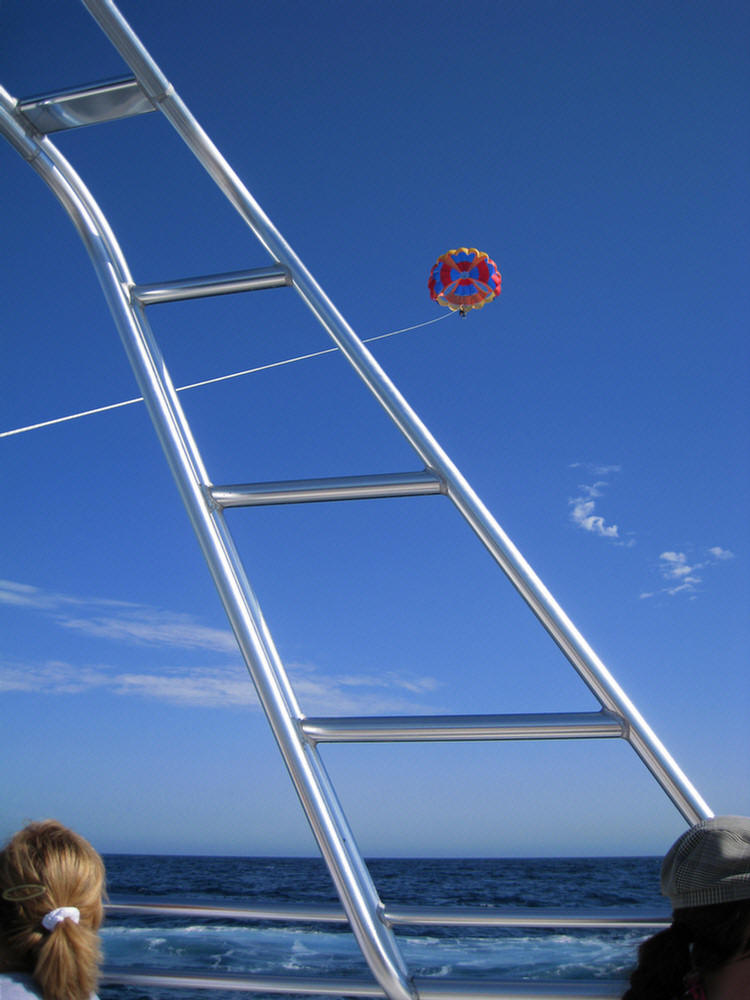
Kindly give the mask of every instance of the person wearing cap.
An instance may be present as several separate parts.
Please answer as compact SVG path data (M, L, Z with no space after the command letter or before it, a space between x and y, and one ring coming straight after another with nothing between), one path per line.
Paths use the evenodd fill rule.
M102 920L105 885L105 870L101 857L86 840L56 821L46 820L30 824L13 836L0 854L0 1000L95 1000L100 953L98 931Z
M721 816L699 822L679 838L666 855L661 870L661 892L671 901L673 912L671 926L643 942L639 950L637 965L630 977L630 987L623 996L624 1000L750 1000L750 817Z

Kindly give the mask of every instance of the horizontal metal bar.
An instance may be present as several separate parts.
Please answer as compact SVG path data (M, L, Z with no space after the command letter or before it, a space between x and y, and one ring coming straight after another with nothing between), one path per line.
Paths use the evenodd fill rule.
M488 926L508 928L517 927L549 929L554 928L585 928L590 930L605 928L630 928L655 929L662 928L670 923L670 918L643 914L614 914L605 910L567 912L563 910L495 909L483 907L433 907L398 905L386 905L383 917L389 925L450 926Z
M169 900L153 900L148 903L120 897L108 901L104 906L106 914L123 914L158 915L190 918L235 920L239 921L270 920L294 923L347 923L347 919L342 907L335 905L258 903L251 906L220 906L192 903L176 903Z
M604 909L571 912L559 909L498 908L462 906L458 907L397 905L385 905L383 920L390 925L527 927L546 928L658 928L669 924L670 917L633 912L623 914ZM174 903L167 900L147 902L117 899L104 904L107 915L124 914L157 915L206 919L225 919L241 921L270 920L293 923L348 923L342 907L333 905L257 903L252 906L222 906Z
M453 979L439 979L429 980L415 977L414 983L418 1000L556 1000L619 1000L627 985L624 981L612 982L569 981L564 983L514 982L493 982Z
M279 264L259 268L173 280L169 282L133 285L130 295L142 305L147 305L279 287L291 286L291 278L286 268Z
M443 483L431 470L410 473L398 473L271 482L252 484L213 486L209 489L210 496L221 507L239 507L280 504L425 495L443 493Z
M155 106L132 77L48 94L20 101L18 109L37 131L45 134L155 111Z
M212 990L286 994L307 994L361 997L385 997L384 991L373 980L355 979L343 979L266 975L268 976L249 975L245 976L173 974L162 971L144 969L132 970L105 968L100 975L98 983L136 986L143 988L174 988L186 990Z
M529 714L383 717L320 717L303 719L300 724L305 735L314 742L469 741L598 738L621 738L627 735L626 723L615 713L603 710L589 713L551 713Z
M142 987L259 992L283 994L313 994L329 996L364 997L385 997L384 992L375 982L361 979L282 976L245 976L169 974L156 970L119 970L111 967L103 969L100 978L102 984L130 985ZM416 976L414 983L417 1000L619 1000L625 987L624 982L580 982L570 981L562 983L507 982L493 982L453 979L429 979Z

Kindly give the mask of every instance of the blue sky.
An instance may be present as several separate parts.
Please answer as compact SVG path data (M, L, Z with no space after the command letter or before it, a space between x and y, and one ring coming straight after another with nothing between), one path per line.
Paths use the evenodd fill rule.
M502 298L463 321L456 316L371 344L374 354L649 721L715 812L750 813L748 349L748 9L738 2L477 3L465 12L442 3L152 2L123 1L121 8L185 101L361 337L374 337L442 316L427 294L428 271L439 253L462 244L487 250L503 272ZM4 540L0 550L1 836L43 814L81 828L102 851L305 854L315 851L145 413L139 404L0 440ZM566 711L594 709L594 700L446 499L431 498L229 511L229 521L264 612L308 714ZM323 752L361 847L366 854L494 855L660 853L684 825L625 743L573 743L333 747ZM0 432L130 398L138 392L79 239L51 194L11 148L3 143L3 353ZM338 354L327 354L181 394L212 479L226 483L412 470L419 461ZM101 202L139 283L264 265L268 257L158 115L60 135L58 143ZM177 386L324 350L331 344L292 291L272 291L154 308L149 315ZM0 4L0 82L18 98L123 74L123 64L81 6L71 0Z

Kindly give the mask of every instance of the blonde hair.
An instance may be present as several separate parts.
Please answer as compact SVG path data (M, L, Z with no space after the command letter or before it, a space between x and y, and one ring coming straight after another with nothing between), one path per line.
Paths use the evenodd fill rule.
M102 902L105 890L105 870L100 856L86 840L56 821L47 820L30 824L13 836L0 855L0 967L5 971L31 972L45 1000L87 1000L96 988L100 956L98 932L103 916ZM42 918L52 910L63 906L79 908L80 923L65 919L51 932L42 927Z

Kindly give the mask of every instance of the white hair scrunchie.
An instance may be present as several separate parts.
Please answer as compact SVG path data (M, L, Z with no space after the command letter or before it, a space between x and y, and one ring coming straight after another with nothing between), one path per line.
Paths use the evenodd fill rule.
M46 930L51 932L57 925L67 919L69 919L78 924L80 920L80 912L78 908L74 907L59 907L47 913L42 919L42 925Z

